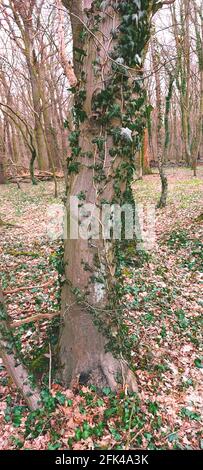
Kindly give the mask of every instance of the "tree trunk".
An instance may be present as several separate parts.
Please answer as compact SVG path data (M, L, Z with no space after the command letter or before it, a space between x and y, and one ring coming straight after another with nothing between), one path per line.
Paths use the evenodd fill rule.
M32 16L29 18L26 17L26 13L20 10L20 14L24 25L23 40L24 38L24 54L26 59L31 85L33 105L35 127L34 128L35 138L37 146L37 155L38 165L40 170L46 170L49 168L49 164L46 145L44 134L43 121L43 107L42 98L41 81L40 64L34 48L34 34L32 22Z
M150 164L149 144L149 138L147 126L144 131L143 141L142 146L142 158L143 174L146 175L151 173Z
M163 117L162 105L161 94L161 86L160 77L158 69L158 54L156 41L155 38L152 42L152 59L155 78L156 107L157 113L156 132L157 154L158 163L159 171L161 182L161 196L159 201L157 205L158 208L162 208L166 206L168 190L168 182L167 177L165 173L164 166L165 154L164 156L165 145L164 140Z
M60 135L60 149L62 156L62 167L64 170L64 166L66 161L67 156L68 140L68 133L66 129L64 127L64 119L65 113L63 116L63 109L61 101L61 99L58 88L54 85L54 77L51 70L50 71L50 77L48 77L49 83L50 93L52 98L53 112L53 117L55 124L56 122L55 128L57 128Z
M48 109L47 105L44 101L43 106L43 113L45 130L47 143L48 149L47 147L47 152L51 159L50 166L51 168L55 167L56 169L60 169L61 167L61 157L60 153L56 139L56 136L55 129L53 129L49 113L50 113L50 109ZM58 152L56 151L57 149L58 147Z
M4 184L6 182L5 175L4 167L5 159L6 150L5 147L4 130L5 122L4 124L4 120L0 129L0 184Z
M34 129L38 152L37 153L38 164L40 170L47 170L49 167L48 161L47 150L44 136L43 123L42 119L43 115L41 96L41 92L36 72L29 63L29 67L30 76L32 91L33 102L34 114L35 127Z
M5 178L3 164L0 160L0 184L4 184L5 182ZM1 155L0 157L1 159Z
M199 84L200 100L200 104L199 108L198 119L194 133L195 133L192 144L192 159L193 173L195 178L197 175L197 163L198 155L202 156L201 155L203 140L203 18L200 5L199 7L194 1L194 24L196 35L196 47L198 60L199 70L199 78L200 86ZM200 20L200 24L198 27L198 17Z
M67 200L68 224L71 207L70 196L80 196L80 206L91 202L97 212L94 220L99 220L99 227L102 227L101 212L104 201L121 205L125 203L133 203L131 185L135 168L135 154L140 147L142 135L145 127L144 88L140 70L144 49L149 38L152 2L148 2L145 10L138 5L130 1L113 3L107 0L104 8L95 1L86 0L82 10L82 1L74 2L63 0L64 5L69 9L73 32L74 56L74 65L78 83L73 89L75 96L74 121L75 128L69 137L72 154L68 160L68 196ZM124 359L125 338L123 332L126 327L123 322L117 291L120 282L115 275L118 264L116 252L122 249L122 241L106 240L102 237L98 240L89 235L87 240L81 237L73 239L68 232L68 237L65 243L65 267L66 283L63 289L62 316L63 322L59 345L63 379L66 385L73 384L75 380L85 383L92 382L101 387L108 385L113 389L118 388L118 383L136 390L136 383L133 375ZM80 217L80 222L84 223L85 215ZM113 353L106 350L107 344ZM138 45L140 34L143 39ZM81 26L85 21L87 29ZM138 25L135 20L140 15ZM128 345L128 356L130 352Z
M177 74L176 81L180 96L181 119L183 144L184 158L188 166L191 164L190 134L190 47L189 26L189 22L190 0L181 0L180 5L180 28L177 20L175 5L172 8L172 14L174 33L176 43L177 57Z

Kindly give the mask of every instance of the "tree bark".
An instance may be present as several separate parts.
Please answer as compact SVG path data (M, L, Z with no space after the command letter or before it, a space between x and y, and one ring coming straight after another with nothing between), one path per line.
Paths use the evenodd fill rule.
M49 168L47 150L45 141L44 137L43 124L43 119L42 121L43 113L41 95L41 91L39 82L39 78L37 73L30 61L28 61L28 66L30 77L32 92L34 114L35 128L34 126L35 137L37 145L37 156L39 168L41 170L46 170Z
M190 0L181 0L180 7L180 26L179 28L176 13L176 9L174 4L172 7L172 16L177 55L177 74L176 81L180 96L181 119L182 131L183 147L184 153L183 157L189 167L191 163L190 132L190 104L189 100L190 76L190 47L189 26L189 18Z
M132 24L131 34L138 33L139 25L142 35L144 28L142 50L137 50L137 41L133 38L131 55L124 51L122 40L126 35L119 30L121 23L125 30L124 10L131 9L132 13L138 14L141 7L130 2L113 4L109 1L105 2L104 9L97 7L95 1L86 0L82 10L82 2L63 0L64 5L69 9L73 32L74 58L74 68L79 84L74 88L76 117L74 130L70 137L72 153L68 161L68 196L67 200L68 226L70 211L70 196L77 196L82 192L86 203L91 203L99 210L98 217L101 225L102 200L121 204L133 200L131 186L135 165L135 154L140 147L140 143L146 123L143 118L142 112L135 100L135 93L139 86L141 75L139 62L149 37L150 21L152 10L152 2L150 2L138 27ZM115 253L116 243L112 240L92 240L91 235L88 240L68 238L65 243L65 267L66 283L63 289L62 315L63 325L61 329L59 349L63 380L68 386L76 380L82 383L94 383L100 388L108 385L114 390L118 388L119 383L137 391L136 381L121 353L122 344L115 353L115 344L122 341L118 333L118 327L121 322L118 301L116 297L116 278L115 274L117 263ZM138 106L138 111L129 116L127 92L130 92L131 106ZM113 341L112 348L114 352L106 351L109 335ZM125 59L115 52L118 45L125 56ZM140 138L134 130L137 127ZM120 149L117 140L122 144ZM106 93L109 98L105 101Z
M6 151L5 144L5 140L4 136L5 132L4 133L5 125L4 119L2 125L0 128L0 184L4 184L6 182L4 166L5 162Z
M0 104L3 108L3 112L5 115L9 117L10 121L14 123L15 127L19 129L20 132L23 137L24 141L28 147L31 153L30 164L29 164L31 180L33 184L37 184L34 175L34 165L37 155L37 153L35 145L32 131L29 127L27 123L12 107L8 105L4 105L4 103L0 103ZM8 138L8 142L9 148L11 148L11 144L9 139ZM5 108L9 111L4 111L6 110L4 108ZM23 123L24 129L22 126ZM8 136L9 137L9 133Z
M168 187L168 182L164 167L164 140L163 117L162 107L161 92L161 87L160 76L158 70L158 54L156 41L155 38L152 42L152 59L155 78L156 107L157 113L156 132L157 154L158 163L159 171L161 182L161 196L159 201L157 205L158 208L162 208L166 206L167 201Z
M143 174L146 175L151 173L150 164L149 144L149 138L147 126L144 131L143 141L142 146L142 158Z
M199 108L198 119L194 133L195 134L193 138L192 145L192 164L194 177L198 176L197 175L197 163L198 155L201 154L202 147L203 141L203 18L201 8L195 1L194 4L194 24L196 36L196 46L198 62L199 70L199 80L200 84L199 85L200 103ZM200 25L198 25L198 18L200 21Z
M36 33L33 27L33 18L32 11L35 5L35 2L28 2L27 9L23 2L12 3L11 7L15 21L21 33L23 45L21 48L26 60L30 79L32 94L34 117L35 127L34 129L37 146L37 156L39 169L43 170L47 170L49 166L48 163L48 158L43 128L43 114L41 94L41 86L40 65L34 46L34 40Z

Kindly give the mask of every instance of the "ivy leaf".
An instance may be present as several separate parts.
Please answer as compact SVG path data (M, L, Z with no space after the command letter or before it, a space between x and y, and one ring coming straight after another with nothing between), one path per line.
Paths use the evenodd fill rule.
M122 127L121 130L121 136L128 140L133 141L132 136L132 130L131 130L128 128L127 127L125 128Z
M203 369L203 362L201 358L196 358L194 362L194 363L196 367L201 369L202 367Z
M54 443L56 444L50 444L52 443L48 444L48 450L56 450L60 448L61 446L62 445L58 442Z
M173 442L177 440L178 440L178 436L177 433L172 433L168 436L168 440L169 442Z

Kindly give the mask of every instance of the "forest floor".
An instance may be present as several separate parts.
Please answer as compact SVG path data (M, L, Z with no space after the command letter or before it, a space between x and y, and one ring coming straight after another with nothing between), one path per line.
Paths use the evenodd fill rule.
M124 283L124 299L126 306L126 321L134 346L131 353L139 389L138 395L125 395L122 391L116 396L105 388L102 395L98 395L94 388L81 386L73 391L64 389L53 379L50 394L47 386L50 379L50 350L53 355L52 365L54 369L54 347L59 320L59 288L58 275L61 251L60 242L48 240L46 228L48 206L57 202L53 197L53 182L41 183L37 186L22 184L21 191L13 185L0 186L0 215L3 220L14 225L0 227L0 274L7 305L18 347L25 360L42 384L44 407L35 413L30 413L7 375L2 362L0 362L0 449L134 449L203 449L202 423L203 397L202 377L203 363L201 316L203 304L201 285L203 278L203 246L202 242L203 206L203 168L199 168L198 178L193 178L189 169L169 169L169 196L167 208L156 211L156 242L152 250L132 259L130 265L123 269ZM157 203L160 185L158 175L153 174L135 183L133 187L136 201L140 203ZM57 314L52 320L45 318L31 323L30 316L41 314ZM63 194L63 188L60 182L60 198ZM29 323L22 323L27 318Z

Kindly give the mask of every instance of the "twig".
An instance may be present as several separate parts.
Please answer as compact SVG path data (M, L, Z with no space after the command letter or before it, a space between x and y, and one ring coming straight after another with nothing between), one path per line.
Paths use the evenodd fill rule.
M24 318L25 319L19 320L14 321L10 324L11 328L15 328L22 325L29 323L34 322L45 319L49 319L50 320L55 317L61 314L59 313L61 312L54 312L56 313L49 314L47 313L43 314L39 314Z
M127 439L125 447L125 449L126 451L129 447L131 441L131 437L130 434L132 430L131 428L132 420L135 409L135 404L134 402L131 410L131 412L129 422L129 427ZM133 437L135 438L137 435L137 434ZM140 434L140 429L139 432Z
M51 346L49 342L49 391L51 391L52 375L52 355Z
M125 446L125 450L129 450L129 447L134 441L143 431L144 428L140 429L132 438L133 439L130 439L130 435L131 429L129 430L129 434L127 440L127 442Z
M38 286L20 286L12 290L5 290L3 291L4 295L16 293L19 291L24 291L33 289L37 289L51 285L50 282L50 281L47 282Z

